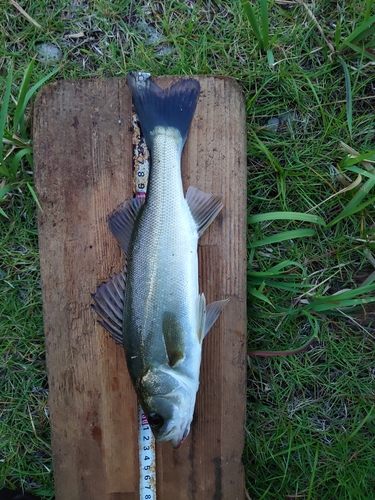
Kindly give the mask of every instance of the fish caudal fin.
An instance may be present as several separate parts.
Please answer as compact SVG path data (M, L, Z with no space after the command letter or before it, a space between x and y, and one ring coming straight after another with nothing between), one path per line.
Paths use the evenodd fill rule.
M127 80L131 93L142 131L148 146L152 151L152 132L157 127L173 127L179 131L182 140L181 149L185 143L191 121L195 111L200 91L200 85L197 80L190 78L180 80L168 89L162 89L155 84L150 78L149 73L142 73L132 72L128 75Z
M124 270L110 278L109 282L103 282L98 288L96 294L91 295L96 303L91 305L92 309L99 315L102 320L98 323L108 331L110 335L118 344L123 345L123 337L122 332L124 299L126 280L126 268Z
M208 194L192 186L190 186L187 191L186 196L186 200L189 206L190 210L198 229L198 236L200 237L216 217L223 207L222 197L220 196Z

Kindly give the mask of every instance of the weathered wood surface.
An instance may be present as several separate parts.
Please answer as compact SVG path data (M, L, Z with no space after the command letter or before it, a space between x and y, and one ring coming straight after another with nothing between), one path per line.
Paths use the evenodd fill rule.
M132 194L132 161L131 100L125 79L110 79L54 83L44 87L35 104L34 121L35 183L43 211L38 214L45 329L56 500L139 500L137 430L137 401L127 372L124 353L97 323L95 315L90 308L91 294L102 281L122 267L124 258L106 223L106 217L118 204ZM246 142L244 101L238 86L232 79L220 77L200 77L201 95L184 151L182 165L184 188L193 185L204 191L223 195L225 208L199 242L200 287L209 302L229 297L230 302L204 342L201 376L195 415L190 435L177 451L168 443L157 445L157 478L158 500L244 499L244 478L241 457L244 442L246 359L245 238L246 206ZM161 77L156 80L160 86L168 86L176 78Z

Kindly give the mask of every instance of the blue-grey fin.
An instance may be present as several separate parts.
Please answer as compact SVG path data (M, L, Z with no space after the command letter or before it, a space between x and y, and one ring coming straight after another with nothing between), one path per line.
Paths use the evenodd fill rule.
M179 130L182 139L181 150L185 142L191 121L195 111L200 91L200 85L198 81L192 78L182 79L177 82L168 89L162 89L152 81L149 74L138 72L132 72L128 74L127 80L132 96L134 104L140 123L141 128L147 144L152 152L152 132L157 126L166 127L173 127Z
M108 224L111 231L117 240L124 253L127 254L130 240L134 226L134 222L144 202L144 198L130 198L126 200L115 209L108 217Z
M182 326L177 317L175 313L169 312L164 312L162 320L162 328L168 359L169 364L171 367L175 366L178 362L184 358L185 347L184 338L184 332Z
M92 309L99 315L102 320L98 322L108 331L110 335L118 344L123 345L122 322L123 324L123 304L125 292L126 278L126 267L124 270L110 278L109 282L103 282L98 288L96 293L92 294L95 304L91 304Z
M206 318L203 338L205 337L211 328L218 318L222 311L229 301L229 299L225 299L223 300L214 302L209 304L206 308Z
M221 196L208 194L192 186L190 186L187 191L186 195L186 199L193 217L197 225L198 231L198 236L200 237L216 217L223 207L222 198Z

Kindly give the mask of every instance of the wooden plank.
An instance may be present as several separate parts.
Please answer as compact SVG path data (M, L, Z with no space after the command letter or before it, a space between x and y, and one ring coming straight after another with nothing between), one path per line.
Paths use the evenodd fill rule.
M123 350L107 337L90 308L91 294L100 283L123 266L123 257L106 224L106 217L118 204L132 194L132 145L131 98L124 79L107 79L56 83L46 86L38 96L34 112L35 184L43 210L39 215L40 261L41 265L53 457L57 500L139 500L139 485L137 435L137 402L127 371ZM158 498L164 500L243 499L245 495L241 454L243 449L246 393L246 257L245 235L246 215L246 137L244 104L240 89L234 80L223 77L200 77L201 95L183 155L182 165L184 188L193 185L205 191L223 195L225 208L199 242L200 287L209 302L228 297L230 302L204 342L200 387L191 434L177 451L168 443L157 446L157 472ZM157 84L167 87L177 78L159 77Z

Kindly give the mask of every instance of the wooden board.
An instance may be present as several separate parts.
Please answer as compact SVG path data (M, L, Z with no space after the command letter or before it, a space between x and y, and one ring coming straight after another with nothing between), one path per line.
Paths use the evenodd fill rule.
M95 314L90 308L91 294L102 281L123 267L124 258L106 223L106 217L118 204L132 194L132 139L131 100L125 78L54 83L43 88L34 106L34 148L36 189L43 211L39 213L39 238L52 438L53 460L57 500L139 500L137 401L127 371L124 353L97 323ZM243 468L241 460L244 440L246 389L246 137L244 101L239 87L234 80L223 77L200 77L201 95L183 154L182 166L184 190L191 184L207 192L223 195L225 208L199 242L200 289L205 293L208 302L229 297L230 302L204 342L201 375L195 415L190 435L177 451L168 442L157 446L157 492L159 500L241 500L245 497ZM161 77L156 80L160 86L167 87L177 78Z

